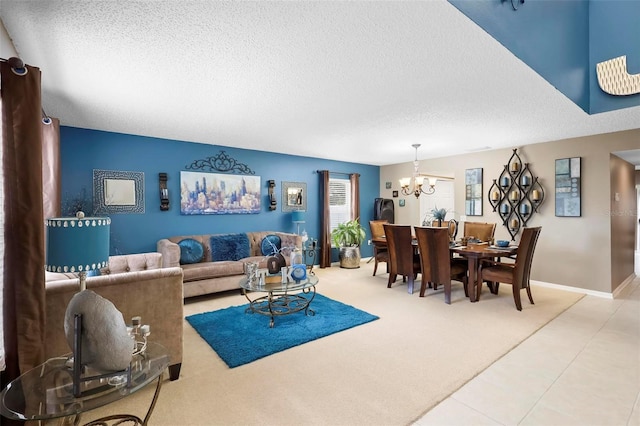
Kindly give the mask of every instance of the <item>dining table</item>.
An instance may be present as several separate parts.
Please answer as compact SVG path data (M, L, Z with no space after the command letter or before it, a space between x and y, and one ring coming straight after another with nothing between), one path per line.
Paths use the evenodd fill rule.
M511 245L504 247L499 247L485 242L482 243L462 245L458 243L452 243L450 247L450 252L458 255L466 259L468 263L468 291L470 302L475 302L479 300L482 288L482 282L478 282L479 278L478 271L481 259L495 259L497 258L511 256L517 253L517 246ZM379 247L387 247L386 237L382 236L372 240L372 243ZM417 251L417 241L414 237L412 243Z
M457 254L462 257L466 258L468 263L468 290L470 302L475 302L479 301L482 288L482 283L478 274L478 268L482 259L494 259L502 257L511 256L517 253L517 246L499 247L486 243L461 245L451 245L450 252Z

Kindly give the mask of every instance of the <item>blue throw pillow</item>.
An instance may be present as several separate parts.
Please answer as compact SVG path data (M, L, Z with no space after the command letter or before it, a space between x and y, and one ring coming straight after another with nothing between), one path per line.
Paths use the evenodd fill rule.
M238 233L236 234L222 234L212 236L210 240L211 250L211 256L213 261L219 261L230 260L234 261L245 258L250 256L250 244L249 239L246 233Z
M280 252L281 246L281 239L278 235L269 234L262 239L261 246L261 251L262 255L267 256Z
M94 269L96 270L91 270L87 271L87 277L96 276L100 276L101 274L101 273L100 269Z
M180 248L180 264L188 264L197 263L201 261L204 255L204 249L201 243L194 239L182 239L178 244Z

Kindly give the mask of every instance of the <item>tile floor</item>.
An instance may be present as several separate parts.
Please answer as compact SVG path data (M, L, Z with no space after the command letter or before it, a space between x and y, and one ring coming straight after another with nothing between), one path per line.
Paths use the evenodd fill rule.
M588 295L496 362L418 420L413 426L442 425L566 425L640 426L640 278L636 278L615 301Z

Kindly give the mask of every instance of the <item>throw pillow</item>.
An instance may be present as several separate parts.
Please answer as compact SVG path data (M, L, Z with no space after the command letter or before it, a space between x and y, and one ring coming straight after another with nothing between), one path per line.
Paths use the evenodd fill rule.
M212 236L210 240L211 250L211 256L213 261L221 261L230 260L234 261L245 258L250 256L250 244L249 239L246 233L238 233L236 234L222 234Z
M269 256L280 252L281 247L282 243L281 244L281 239L278 235L269 234L262 239L261 246L261 253L265 256Z
M194 239L182 239L178 244L180 248L180 264L188 264L197 263L201 261L204 255L204 249L201 243Z

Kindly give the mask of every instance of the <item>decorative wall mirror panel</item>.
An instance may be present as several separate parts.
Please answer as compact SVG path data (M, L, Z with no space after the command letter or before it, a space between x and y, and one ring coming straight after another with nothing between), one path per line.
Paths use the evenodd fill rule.
M555 163L555 215L561 217L577 217L581 216L581 158L578 157L571 158L557 159Z
M93 173L94 195L93 193L94 207L94 215L121 213L144 213L145 209L144 198L144 172L142 172L99 170L95 169Z
M482 216L483 214L482 196L483 192L483 168L465 169L465 214L469 216Z
M307 184L303 182L290 182L282 181L282 211L287 212L294 211L306 211L307 207Z

